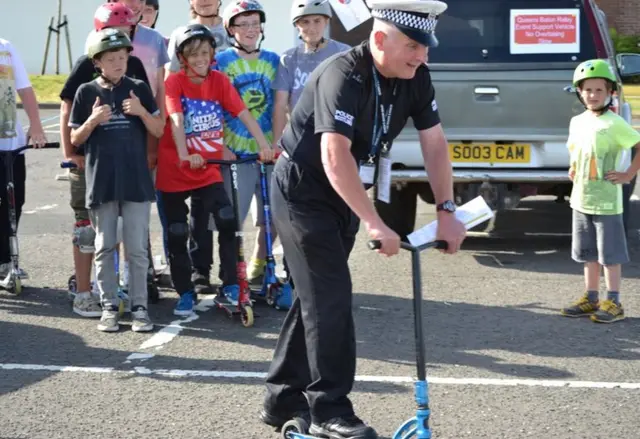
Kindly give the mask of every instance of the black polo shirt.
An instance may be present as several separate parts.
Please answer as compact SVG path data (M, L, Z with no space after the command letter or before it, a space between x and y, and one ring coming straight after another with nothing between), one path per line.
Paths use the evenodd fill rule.
M333 132L343 135L352 141L351 151L357 163L367 159L371 150L374 124L376 93L373 71L373 61L368 40L348 51L334 55L323 62L312 72L297 104L292 112L290 121L281 139L281 145L293 161L303 169L305 174L317 181L319 190L337 196L329 182L322 165L320 143L322 133ZM418 68L414 77L410 80L398 79L388 79L378 73L382 91L382 100L386 108L393 102L393 109L387 141L391 144L411 118L417 131L428 129L440 123L434 91L429 71L425 64ZM378 126L381 125L380 111L378 111ZM393 89L397 85L396 95L393 99Z

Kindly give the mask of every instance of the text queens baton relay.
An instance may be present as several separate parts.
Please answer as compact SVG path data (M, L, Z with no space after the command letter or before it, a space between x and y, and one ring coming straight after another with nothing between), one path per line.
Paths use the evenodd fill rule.
M348 262L361 219L370 238L382 241L380 253L392 256L399 251L400 239L380 218L364 189L377 183L379 198L388 199L390 186L390 161L387 156L392 143L411 118L419 133L420 145L437 204L438 218L437 238L448 242L448 253L456 253L465 237L465 228L454 216L452 169L446 140L439 118L434 90L426 63L428 48L438 45L434 32L438 17L448 6L440 1L368 0L375 21L369 39L348 51L334 55L318 66L310 76L281 139L282 154L275 166L271 189L273 215L296 287L297 296L285 319L267 378L267 391L261 416L263 422L278 427L294 416L311 416L310 434L322 437L358 438L377 438L376 432L356 417L348 395L353 387L356 365L355 331L352 310L352 286Z

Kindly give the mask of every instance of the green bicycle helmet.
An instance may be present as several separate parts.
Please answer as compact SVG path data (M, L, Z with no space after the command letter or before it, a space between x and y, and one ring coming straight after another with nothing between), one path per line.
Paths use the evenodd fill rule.
M592 60L589 60L582 63L575 69L573 77L573 85L576 89L584 79L601 78L607 80L611 83L614 91L617 89L617 78L611 65L606 60L600 59L596 59Z
M118 29L112 28L106 28L91 35L87 50L87 54L90 59L94 59L99 55L105 52L125 48L130 52L134 49L133 48L131 41L127 35Z

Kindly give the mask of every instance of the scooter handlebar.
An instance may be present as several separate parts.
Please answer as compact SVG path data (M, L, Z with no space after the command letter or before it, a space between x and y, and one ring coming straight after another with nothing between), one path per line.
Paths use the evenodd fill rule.
M210 159L205 160L208 164L229 165L245 163L257 161L259 160L259 154L248 154L246 155L238 155L235 160Z
M64 161L60 163L60 167L64 169L77 168L77 166L74 162L68 161Z
M28 149L57 149L61 146L59 142L49 142L44 144L45 145L40 148L36 148L35 145L25 145L15 149L7 152L11 152L14 154L18 154Z
M437 240L418 246L414 246L410 244L405 242L401 242L401 248L413 252L420 252L425 249L434 248L444 250L448 249L448 243L443 240ZM376 250L381 249L382 245L381 241L377 240L371 240L367 243L370 250Z

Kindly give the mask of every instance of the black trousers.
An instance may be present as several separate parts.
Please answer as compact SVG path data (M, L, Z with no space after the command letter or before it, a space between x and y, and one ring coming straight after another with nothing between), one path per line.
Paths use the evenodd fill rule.
M265 406L269 411L285 412L310 409L313 422L320 423L335 417L353 415L353 408L348 396L353 387L356 365L356 349L354 323L352 312L352 285L348 262L360 221L344 204L332 202L324 195L319 194L317 183L284 157L280 157L275 165L271 187L271 199L274 219L287 260L287 264L296 283L296 296L283 324L266 382L267 388Z
M186 292L195 290L191 277L193 272L209 277L213 259L213 233L208 226L211 212L216 223L221 263L225 273L223 285L237 284L237 254L235 230L235 224L232 207L222 183L218 183L185 192L160 192L162 214L165 218L166 222L170 271L176 291L181 295ZM185 201L191 196L191 215L188 223L189 209Z
M10 247L9 238L11 234L11 227L9 217L9 205L6 188L7 184L7 174L6 169L7 163L12 160L12 155L5 152L0 152L0 264L11 262L10 253ZM21 154L13 157L13 177L15 201L15 205L17 221L20 219L25 199L26 167L25 162L25 156Z

